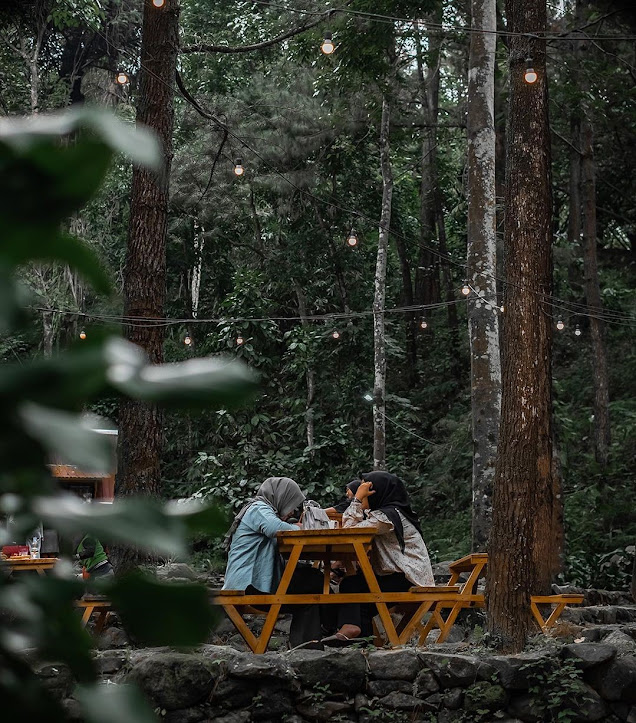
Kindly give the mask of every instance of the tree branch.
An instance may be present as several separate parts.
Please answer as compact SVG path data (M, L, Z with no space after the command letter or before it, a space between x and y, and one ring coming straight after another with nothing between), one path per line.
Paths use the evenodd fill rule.
M326 21L339 10L328 10L321 14L320 18L292 29L276 37L266 41L249 45L239 46L215 45L204 43L193 44L182 47L180 51L183 54L187 54L203 52L210 53L245 53L264 49L270 47L290 38L303 33L310 29L319 25ZM346 6L352 1L348 0L345 4Z

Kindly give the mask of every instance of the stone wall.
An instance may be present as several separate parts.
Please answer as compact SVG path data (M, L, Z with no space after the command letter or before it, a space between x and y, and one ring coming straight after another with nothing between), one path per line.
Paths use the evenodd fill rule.
M574 722L600 721L636 723L636 661L634 638L623 632L624 640L616 638L615 644L583 642L516 656L493 655L484 650L468 655L421 648L366 651L352 648L326 651L300 650L256 656L227 646L205 645L190 653L176 652L170 649L104 650L97 653L97 665L103 677L116 685L134 681L144 692L161 718L168 723L195 723L202 720L220 723L331 721L387 722L414 721L481 721ZM72 715L74 710L69 677L61 667L43 666L39 672L49 687L59 695Z

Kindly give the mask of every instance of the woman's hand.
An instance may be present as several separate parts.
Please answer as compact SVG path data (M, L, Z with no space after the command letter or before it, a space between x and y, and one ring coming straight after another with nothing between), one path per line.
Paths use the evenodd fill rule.
M371 495L375 494L375 490L372 490L373 482L363 481L356 492L355 497L358 501L362 502Z

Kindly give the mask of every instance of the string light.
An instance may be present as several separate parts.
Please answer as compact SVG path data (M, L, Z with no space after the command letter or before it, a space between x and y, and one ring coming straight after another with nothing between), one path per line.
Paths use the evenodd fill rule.
M337 339L336 340L340 338L340 332L336 330L334 330L331 335L333 339Z
M556 321L556 326L557 330L561 331L564 329L565 325L562 319L563 318L559 318L557 322Z
M191 346L192 344L192 338L188 335L186 335L184 339L184 344L187 346Z
M427 320L423 319L420 322L420 328L423 330L427 328L428 326Z
M120 85L125 85L129 83L129 77L125 72L121 71L117 73L116 78L116 82Z
M363 395L363 399L369 402L371 402L373 401L373 397L371 393L366 393Z
M237 336L236 341L237 346L239 346L243 345L244 341L244 339L241 335Z
M79 338L82 340L85 340L87 336L85 331L86 330L82 329L79 334Z
M154 7L158 8L162 8L165 4L165 0L152 0L152 3Z
M325 55L329 55L333 53L335 49L335 46L333 42L332 35L330 32L325 32L324 38L323 42L321 46L321 50Z
M578 337L579 336L581 336L582 332L579 325L577 324L575 328L574 334Z
M358 238L355 231L353 227L352 227L350 231L346 241L348 246L353 248L354 247L358 244Z
M462 286L461 292L464 296L468 296L469 295L471 291L470 286L466 283Z
M242 159L240 158L235 159L234 170L235 175L241 177L244 173L244 168L242 164Z
M505 308L503 304L498 308L500 308L500 312L503 314L505 310Z
M538 79L538 75L532 66L532 59L527 57L526 62L526 69L524 75L524 79L526 83L530 84L534 84Z

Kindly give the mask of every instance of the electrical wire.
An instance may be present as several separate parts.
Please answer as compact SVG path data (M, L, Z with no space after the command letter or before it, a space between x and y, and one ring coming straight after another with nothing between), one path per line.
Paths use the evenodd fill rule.
M242 138L232 131L228 126L206 111L194 99L190 100L184 92L185 88L180 92L188 102L192 102L202 115L219 127L243 147L255 155L264 165L267 169L301 194L316 201L357 218L362 219L377 226L377 221L355 209L345 207L320 197L299 187L284 174L269 164L264 157ZM589 308L585 305L579 305L518 284L513 284L505 279L496 275L484 274L487 278L515 288L520 291L537 294L544 302L561 309L567 308L565 304L579 306L587 312L576 312L577 316L584 316L614 323L620 323L607 318L603 315L591 314ZM443 254L436 249L416 241L418 249L428 251L441 260L461 268L466 271L467 263L457 261L447 254ZM132 56L127 50L117 47L98 29L92 28L94 32L102 37L112 48L125 55ZM140 62L140 67L159 82L169 87L169 84ZM393 237L409 243L410 239L389 228L389 232ZM628 326L636 322L633 316L626 313L622 318L628 321ZM86 22L90 25L90 20L80 11ZM562 306L555 304L553 300L559 301ZM192 319L187 321L192 324ZM576 313L571 309L570 313ZM616 314L621 312L612 312Z
M588 40L588 37L571 36L572 33L580 33L582 29L598 23L610 16L618 13L612 12L580 28L573 28L556 35L549 35L550 30L523 33L504 30L490 30L478 29L467 26L437 23L428 20L422 21L427 30L434 29L449 34L460 32L470 33L491 34L509 37L526 37L552 41L559 40L567 41L578 40ZM251 0L252 3L299 14L316 16L328 14L332 15L343 14L378 22L391 23L409 23L418 22L418 19L394 16L355 10L348 8L331 8L320 11L305 10L263 0ZM636 36L630 35L597 35L593 39L608 40L636 40Z

